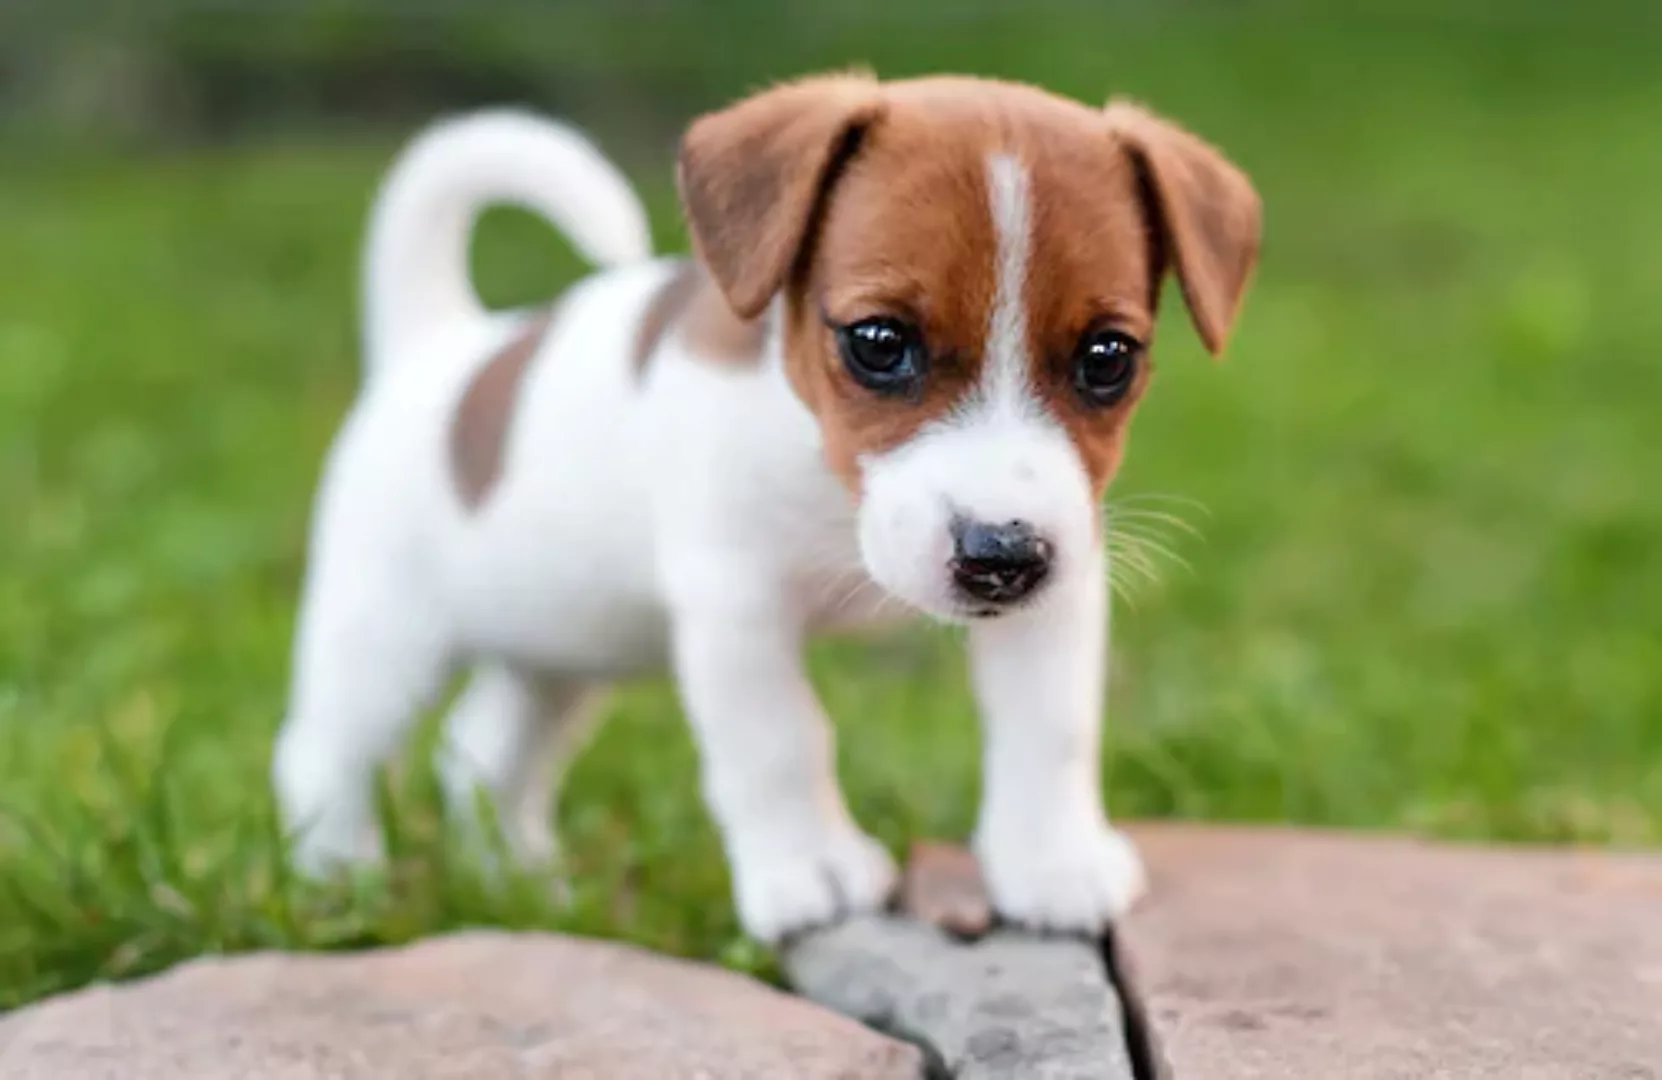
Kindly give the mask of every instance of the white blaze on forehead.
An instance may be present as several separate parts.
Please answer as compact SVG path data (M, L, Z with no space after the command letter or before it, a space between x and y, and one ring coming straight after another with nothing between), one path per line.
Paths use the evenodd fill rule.
M1057 577L1093 571L1098 513L1084 464L1065 427L1040 403L1031 375L1026 288L1033 247L1030 173L1014 156L996 153L986 160L989 206L996 239L994 300L987 320L978 383L944 419L923 425L910 439L881 453L861 457L862 489L858 525L861 559L877 584L918 608L951 618L963 614L963 599L956 593L949 570L954 551L953 522L962 517L985 522L1025 521L1054 543Z
M1035 404L1028 380L1027 313L1025 303L1025 287L1031 252L1031 204L1028 170L1010 154L994 154L987 161L990 204L996 240L994 301L989 320L978 396L982 405L996 411L1027 412Z

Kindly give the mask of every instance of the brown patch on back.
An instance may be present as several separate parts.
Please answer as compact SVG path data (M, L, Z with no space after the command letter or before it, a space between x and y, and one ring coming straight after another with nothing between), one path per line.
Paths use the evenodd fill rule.
M633 365L637 373L642 372L675 320L685 308L699 287L701 275L696 264L690 260L683 260L650 297L640 317L633 353Z
M500 477L507 438L524 375L548 333L556 313L555 305L534 316L505 346L475 372L452 417L450 432L450 456L454 483L464 507L475 509L483 503Z
M735 314L708 273L694 260L684 260L656 290L643 310L632 356L637 374L643 371L662 342L673 333L678 341L703 359L722 364L745 365L760 361L767 331L762 318L744 319Z
M701 274L701 285L688 304L678 329L678 340L701 358L722 364L749 365L760 361L766 341L767 331L765 317L742 319L731 308L713 281Z

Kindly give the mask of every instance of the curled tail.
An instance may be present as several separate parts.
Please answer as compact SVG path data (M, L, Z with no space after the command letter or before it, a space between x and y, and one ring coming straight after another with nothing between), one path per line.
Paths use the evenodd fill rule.
M468 252L475 217L488 204L508 202L539 213L564 232L581 253L602 268L642 260L652 256L648 219L641 203L623 175L583 135L556 121L514 109L486 109L436 123L411 141L384 180L371 213L363 266L363 329L365 362L370 376L409 343L419 341L430 330L467 315L485 313L470 279Z

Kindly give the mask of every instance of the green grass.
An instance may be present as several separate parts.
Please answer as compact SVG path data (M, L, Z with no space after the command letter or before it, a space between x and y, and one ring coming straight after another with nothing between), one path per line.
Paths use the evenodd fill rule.
M1227 364L1205 362L1170 291L1157 384L1142 412L1119 492L1173 494L1202 539L1174 535L1185 560L1118 610L1106 770L1114 813L1409 828L1449 836L1629 844L1662 841L1662 453L1655 426L1662 399L1662 142L1656 138L1655 34L1608 23L1354 27L1197 20L1129 23L1119 36L1037 23L908 23L890 35L847 28L778 59L795 67L865 56L886 73L949 66L1025 76L1086 97L1126 89L1181 117L1226 147L1258 180L1268 203L1266 261ZM0 581L0 1008L97 978L133 976L203 951L383 943L465 923L567 927L765 970L769 959L738 938L716 839L696 797L693 753L667 685L633 687L574 774L560 815L578 890L568 910L529 881L492 894L439 840L430 780L408 767L390 785L398 860L388 881L327 890L299 886L283 874L264 777L283 687L309 500L321 455L355 388L353 268L367 196L395 141L291 140L184 156L12 158L0 164ZM975 719L951 636L926 631L816 649L815 674L842 732L842 769L856 814L889 843L966 832L977 796ZM489 218L477 254L488 296L507 303L550 293L578 269L562 245L511 213ZM663 146L630 147L668 243L678 243ZM733 68L733 90L770 73Z

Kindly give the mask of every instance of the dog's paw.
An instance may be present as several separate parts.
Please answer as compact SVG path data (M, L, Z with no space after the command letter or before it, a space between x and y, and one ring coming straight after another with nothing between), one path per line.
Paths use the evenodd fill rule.
M772 945L792 934L836 921L841 917L881 909L892 893L897 879L894 861L879 843L854 828L835 831L816 841L791 844L768 844L735 856L733 870L735 897L741 923L748 935Z
M291 842L290 863L293 870L302 877L314 880L324 880L378 869L384 866L386 859L385 849L377 830L365 827L336 829L316 828L299 833Z
M977 841L976 852L994 909L1004 920L1030 929L1051 932L1099 934L1138 900L1146 888L1145 870L1134 846L1125 835L1105 825L1044 836Z

